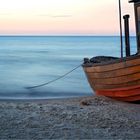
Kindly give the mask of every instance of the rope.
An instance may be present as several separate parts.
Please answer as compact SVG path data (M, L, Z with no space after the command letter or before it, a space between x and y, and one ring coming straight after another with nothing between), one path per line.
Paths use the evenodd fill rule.
M56 81L65 77L69 74L71 73L80 67L81 67L81 64L77 66L73 69L61 76L55 79L42 84L30 87L24 87L27 89L31 89L45 86L46 85L50 84Z

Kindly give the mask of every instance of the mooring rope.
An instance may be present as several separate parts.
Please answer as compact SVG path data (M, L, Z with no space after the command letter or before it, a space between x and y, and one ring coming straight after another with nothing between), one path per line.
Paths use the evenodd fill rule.
M68 72L63 75L62 75L55 79L42 84L29 87L24 87L27 89L31 89L41 87L52 83L58 80L63 78L74 71L80 67L81 67L81 64L77 66Z

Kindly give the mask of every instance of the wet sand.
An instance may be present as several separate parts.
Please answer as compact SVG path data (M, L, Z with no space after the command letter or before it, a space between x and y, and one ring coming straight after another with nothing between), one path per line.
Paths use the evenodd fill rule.
M133 104L116 101L105 97L94 96L90 97L84 97L67 99L33 100L0 100L0 139L24 139L28 140L35 139L73 139L71 140L78 139L127 139L125 140L132 139L140 139L140 104Z

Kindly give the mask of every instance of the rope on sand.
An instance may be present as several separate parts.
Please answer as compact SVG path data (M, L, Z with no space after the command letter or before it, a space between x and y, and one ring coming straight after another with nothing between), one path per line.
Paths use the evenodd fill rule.
M81 64L77 66L68 72L63 75L62 75L55 79L42 84L29 87L24 87L27 89L32 89L45 86L46 85L50 84L61 79L65 77L69 74L71 73L80 67L81 67Z

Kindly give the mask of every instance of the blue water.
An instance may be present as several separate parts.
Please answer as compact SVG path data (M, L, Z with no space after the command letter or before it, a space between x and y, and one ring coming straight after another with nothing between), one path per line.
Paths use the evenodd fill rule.
M42 99L43 98L59 98L63 97L84 96L92 95L93 93L88 83L82 68L78 69L66 77L56 82L43 87L28 90L25 87L37 85L55 79L82 63L84 57L91 57L99 55L120 56L120 48L119 37L88 37L90 36L84 37L47 37L43 37L39 36L37 37L21 36L23 37L15 36L12 37L8 36L1 36L0 39L0 98L25 99L38 98ZM135 37L131 37L131 54L136 53L136 41Z

